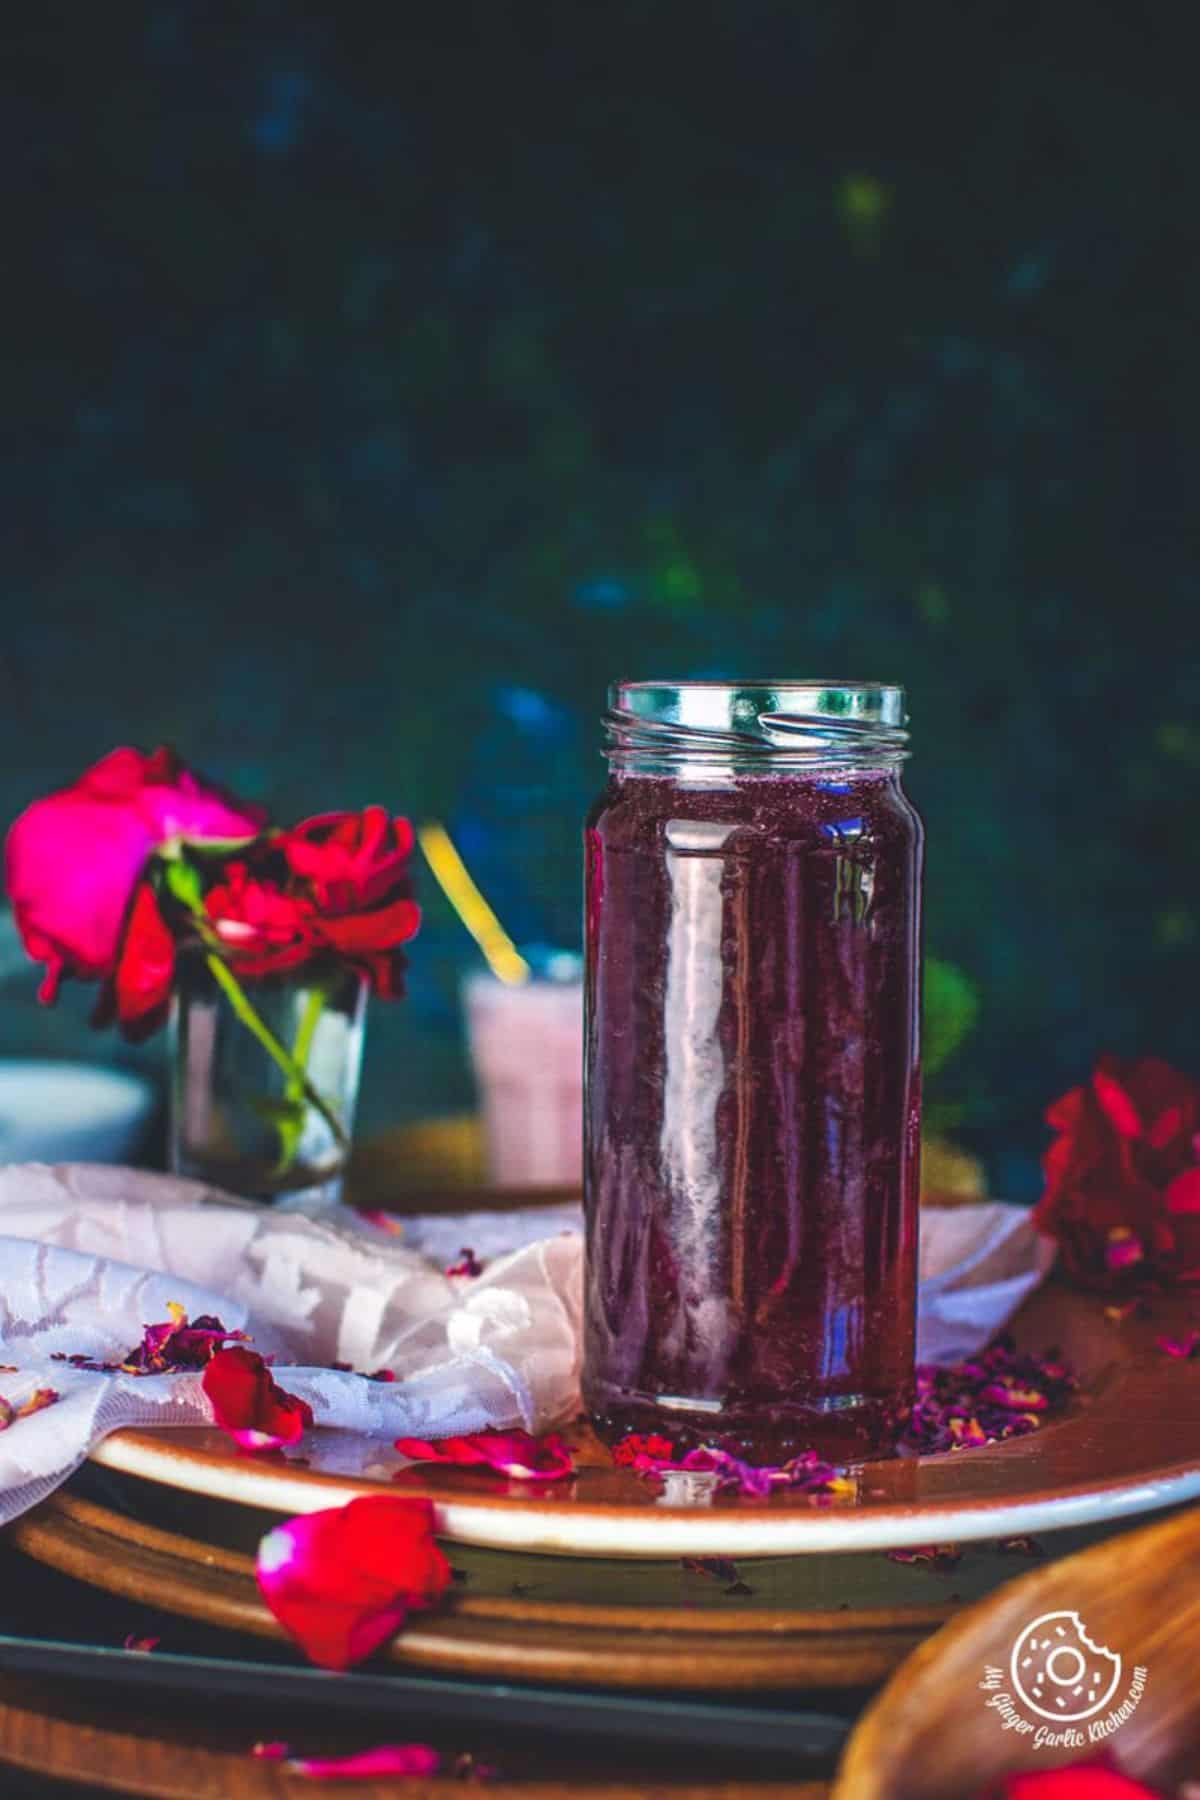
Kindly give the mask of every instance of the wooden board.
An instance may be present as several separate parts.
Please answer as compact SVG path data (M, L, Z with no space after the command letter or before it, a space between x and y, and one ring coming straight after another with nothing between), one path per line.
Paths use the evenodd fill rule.
M846 1748L835 1786L835 1800L955 1800L984 1790L1010 1771L1048 1768L1109 1750L1125 1772L1168 1794L1200 1766L1200 1507L1178 1517L1147 1527L1032 1572L967 1611L912 1654L865 1713ZM1038 1745L1033 1741L1043 1721L1013 1691L1013 1649L1030 1626L1061 1613L1076 1614L1090 1641L1121 1657L1122 1668L1113 1699L1092 1716L1103 1722L1128 1695L1132 1673L1140 1664L1146 1671L1144 1690L1131 1714L1095 1744L1090 1741L1090 1719L1076 1725L1084 1747ZM1007 1694L1034 1731L1005 1728L999 1708L987 1704L994 1694ZM979 1686L988 1667L1001 1671L1001 1686L989 1691Z

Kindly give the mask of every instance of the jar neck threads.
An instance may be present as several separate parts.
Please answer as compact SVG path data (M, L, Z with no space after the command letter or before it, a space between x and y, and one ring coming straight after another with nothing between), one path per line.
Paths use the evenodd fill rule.
M609 690L609 707L604 719L607 757L615 770L649 774L673 774L684 768L701 772L769 773L825 769L883 770L898 768L909 752L903 689L878 683L761 681L735 683L703 682L618 682Z

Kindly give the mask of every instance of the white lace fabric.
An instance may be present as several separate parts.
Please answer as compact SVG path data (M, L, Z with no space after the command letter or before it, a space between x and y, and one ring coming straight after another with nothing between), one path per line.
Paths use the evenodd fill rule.
M122 1168L72 1164L0 1166L0 1394L17 1409L40 1387L54 1387L61 1399L0 1431L0 1525L17 1516L67 1478L102 1437L121 1427L211 1424L210 1409L196 1374L134 1376L75 1369L54 1355L118 1361L140 1341L144 1325L168 1319L168 1301L251 1334L255 1348L274 1358L281 1383L312 1406L317 1425L379 1435L434 1438L495 1427L545 1431L573 1417L579 1406L582 1241L577 1206L405 1220L399 1237L347 1210L312 1215L251 1207L191 1181ZM991 1204L925 1220L919 1317L922 1354L949 1361L984 1342L1044 1272L1050 1260L1020 1209ZM478 1278L444 1273L466 1245L486 1264ZM387 1367L396 1381L379 1384L328 1366L337 1361L364 1373Z

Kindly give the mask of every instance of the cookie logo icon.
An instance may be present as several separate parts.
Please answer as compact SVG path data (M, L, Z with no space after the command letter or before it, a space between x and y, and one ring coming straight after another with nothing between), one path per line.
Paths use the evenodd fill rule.
M1096 1715L1111 1701L1121 1679L1122 1657L1091 1641L1078 1613L1069 1610L1044 1614L1026 1627L1014 1644L1009 1668L1016 1693L1030 1710L1044 1718L1059 1721L1080 1721Z

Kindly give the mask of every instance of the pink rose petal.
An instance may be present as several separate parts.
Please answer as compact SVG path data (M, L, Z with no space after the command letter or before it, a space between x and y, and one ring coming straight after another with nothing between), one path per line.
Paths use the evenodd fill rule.
M409 1777L429 1777L438 1774L443 1764L442 1754L430 1746L418 1743L381 1745L342 1756L307 1758L293 1756L285 1743L274 1742L254 1745L251 1755L268 1760L285 1761L289 1771L309 1778L339 1780L369 1779L388 1776Z
M512 1479L541 1482L561 1479L574 1474L573 1458L564 1440L556 1433L537 1438L524 1431L502 1432L488 1431L431 1441L414 1438L400 1438L395 1441L396 1450L414 1461L452 1465L488 1467Z

